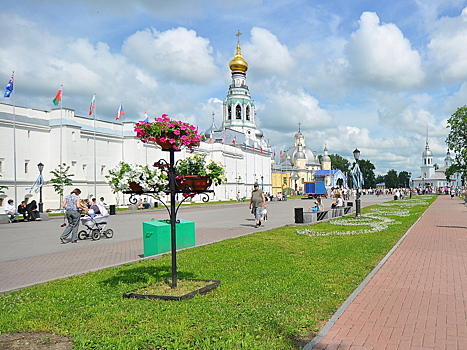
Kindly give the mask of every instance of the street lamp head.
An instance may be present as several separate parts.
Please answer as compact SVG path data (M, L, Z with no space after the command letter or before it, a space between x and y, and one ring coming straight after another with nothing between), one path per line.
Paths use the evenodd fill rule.
M360 156L360 151L356 148L353 152L354 158L357 162L358 161Z
M408 174L409 178L411 178L412 174L410 171Z
M37 166L40 172L42 172L44 167L44 163L43 165L40 161L39 165L38 163Z

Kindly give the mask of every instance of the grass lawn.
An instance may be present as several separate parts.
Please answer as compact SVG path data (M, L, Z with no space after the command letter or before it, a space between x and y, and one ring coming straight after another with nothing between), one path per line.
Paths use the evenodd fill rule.
M368 221L362 226L349 226L348 217L341 226L326 223L310 226L313 230L304 234L297 234L304 226L288 226L178 252L178 277L221 280L221 286L206 295L198 295L186 301L122 299L122 293L171 277L171 256L124 265L31 287L0 296L0 334L19 332L46 332L69 336L76 349L210 349L214 350L229 349L300 349L313 337L369 273L434 200L436 196L417 196L413 198L364 208L361 213L365 216L383 216L394 221L379 226ZM375 230L376 225L378 231L361 234L349 234L349 229L359 233Z

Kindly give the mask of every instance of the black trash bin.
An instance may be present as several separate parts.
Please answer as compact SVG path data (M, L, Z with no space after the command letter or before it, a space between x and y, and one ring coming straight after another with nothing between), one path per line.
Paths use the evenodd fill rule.
M295 223L304 223L304 216L303 212L304 212L303 208L294 208L295 212Z
M114 205L110 205L109 208L109 214L111 215L115 215L116 213L116 206Z
M353 207L353 202L347 202L347 207Z

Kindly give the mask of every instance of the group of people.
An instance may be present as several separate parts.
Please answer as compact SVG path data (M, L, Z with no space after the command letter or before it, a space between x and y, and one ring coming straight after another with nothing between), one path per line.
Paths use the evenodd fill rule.
M342 195L340 194L335 194L334 196L336 200L331 205L331 209L343 208L344 206L344 199ZM324 205L323 205L321 197L317 197L315 203L314 201L314 206L309 208L309 211L317 212L325 210L324 209Z
M38 209L37 202L34 200L28 203L28 199L23 200L20 205L16 208L14 204L14 199L9 199L7 204L4 209L4 210L7 215L10 222L16 222L18 217L23 214L23 222L32 221L41 221L40 214Z
M85 212L90 215L104 215L108 214L105 206L106 204L103 197L101 197L99 202L97 202L96 198L92 198L90 202L88 199L80 199L81 189L75 188L70 194L65 197L62 203L62 208L66 210L65 214L65 218L68 222L68 226L64 223L66 227L60 237L60 241L64 244L67 243L67 238L71 233L71 243L78 243L78 230L81 216L81 212Z

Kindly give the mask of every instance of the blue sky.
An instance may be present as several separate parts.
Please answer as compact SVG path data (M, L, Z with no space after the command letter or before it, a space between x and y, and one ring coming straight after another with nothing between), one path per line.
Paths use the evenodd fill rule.
M417 177L420 172L421 158L428 129L429 143L437 163L442 165L446 152L446 119L467 101L467 4L467 0L396 0L390 1L312 0L308 1L214 0L139 0L127 1L101 0L76 0L72 2L53 0L17 0L5 4L0 15L0 78L7 84L11 71L15 71L15 104L49 111L53 106L51 102L60 85L64 86L63 106L75 110L78 115L86 116L94 92L97 100L97 119L114 120L119 104L123 102L126 122L141 120L145 109L152 118L167 112L171 117L191 122L202 130L209 128L214 111L217 125L221 124L221 107L230 83L229 61L235 52L237 30L241 31L242 54L248 63L247 82L257 107L257 120L266 138L278 152L291 146L300 121L308 147L321 154L325 144L331 152L352 159L352 150L359 147L362 159L368 159L375 164L377 173L385 173L390 169L411 171ZM3 98L4 104L13 102Z

